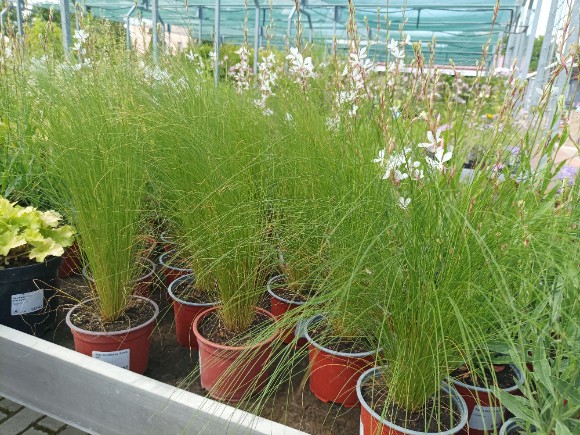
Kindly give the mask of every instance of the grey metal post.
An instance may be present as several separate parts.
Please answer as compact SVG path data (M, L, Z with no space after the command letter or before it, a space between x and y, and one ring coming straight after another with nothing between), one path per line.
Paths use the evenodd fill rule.
M530 23L533 11L532 10L533 5L535 2L535 0L527 0L529 1L522 34L518 42L516 54L517 58L517 66L519 70L518 75L521 79L521 73L522 67L524 63L525 55L527 47L531 46L533 49L533 42L535 38L535 34L527 34L530 29ZM536 17L534 15L534 20Z
M126 27L126 46L127 50L131 50L132 46L131 37L130 22L131 16L134 12L136 9L136 5L133 5L128 12L125 17Z
M339 8L338 6L334 6L333 25L333 36L336 36L337 30L337 24L340 16L339 13Z
M258 74L259 49L260 43L259 37L260 39L260 15L261 11L260 6L260 0L254 0L255 6L255 17L254 42L254 65L253 63L254 74Z
M203 6L199 6L198 9L198 18L199 22L198 37L198 43L201 43L203 34L203 10L204 10Z
M218 86L220 71L220 18L221 0L215 0L215 13L214 46L215 61L214 62L214 82L216 87Z
M152 54L154 63L157 63L158 59L158 4L158 0L152 0L152 37L151 41L152 49Z
M573 44L578 44L580 17L580 1L576 0L574 2L570 12L571 14L570 26L571 32L569 37L565 45L563 54L565 55ZM554 85L562 95L565 95L564 90L568 76L567 72L563 69L554 82ZM547 115L547 121L550 122L556 110L558 95L554 95L550 98L548 107L546 111ZM553 135L558 130L560 114L554 125L552 132ZM572 57L568 68L573 68L574 59Z
M7 8L2 9L2 11L0 11L0 33L4 34L4 18L10 7L10 3L8 3L6 7Z
M525 80L527 77L535 40L536 36L536 32L538 25L542 4L542 0L536 0L536 6L534 10L534 19L530 30L530 34L527 40L527 45L525 48L524 54L521 60L520 67L520 76L521 80Z
M528 86L526 94L526 108L530 107L538 101L540 96L535 90L537 88L543 89L548 75L548 70L552 60L551 52L554 41L552 40L555 21L558 8L558 1L551 1L550 6L544 39L541 47L537 69L537 73L534 82L534 86Z
M16 0L17 14L17 22L19 38L21 45L23 42L24 35L23 22L22 10L23 4L23 0Z
M506 49L504 61L504 66L511 66L514 56L514 52L516 41L519 35L515 33L518 27L521 16L521 5L516 10L509 31L508 39Z
M71 27L70 18L70 5L69 0L60 0L59 2L61 17L62 37L64 53L69 54L72 43Z

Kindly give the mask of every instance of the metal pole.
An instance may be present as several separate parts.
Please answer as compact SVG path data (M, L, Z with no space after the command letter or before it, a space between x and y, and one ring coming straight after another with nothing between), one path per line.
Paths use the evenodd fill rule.
M258 73L259 48L260 43L259 39L260 35L259 36L260 28L260 12L261 14L260 4L259 0L254 0L255 6L255 18L254 41L254 63L253 67L254 71L254 75Z
M23 44L24 33L23 24L22 7L23 9L23 0L16 0L17 10L17 22L20 44Z
M157 30L158 24L158 0L152 0L152 30L152 37L151 41L152 47L152 54L154 63L157 63L158 59L158 28Z
M518 6L517 10L510 27L508 39L504 61L504 65L511 67L512 62L513 63L515 47L519 35L515 33L519 25L520 20L521 16L521 11L522 7Z
M8 3L6 8L5 8L1 11L0 12L0 33L3 34L4 32L4 18L10 7L10 3Z
M333 36L336 37L337 29L337 25L339 18L339 8L338 6L334 6L333 25Z
M221 0L215 0L215 20L214 39L215 37L214 46L214 52L215 56L214 65L214 82L216 87L218 86L220 71L220 18Z
M126 46L127 50L131 50L132 46L131 38L130 21L131 16L134 12L136 9L136 5L133 5L128 12L125 17L126 27Z
M201 44L203 33L203 10L204 10L203 6L199 6L198 9L198 18L199 22L198 37L198 43Z
M542 0L536 0L536 6L534 10L534 19L530 30L530 34L527 40L527 45L525 48L525 53L522 59L520 66L520 76L521 80L525 80L527 77L529 69L529 66L531 59L539 20L541 8L542 8Z
M59 2L61 17L62 39L64 52L67 56L70 52L70 49L72 45L71 27L70 18L70 7L69 0L60 0Z
M519 77L521 78L521 72L527 47L531 45L533 49L533 41L536 35L528 34L529 26L532 14L532 8L534 0L529 0L523 31L518 41L517 49L516 53L517 59L517 64L520 71Z

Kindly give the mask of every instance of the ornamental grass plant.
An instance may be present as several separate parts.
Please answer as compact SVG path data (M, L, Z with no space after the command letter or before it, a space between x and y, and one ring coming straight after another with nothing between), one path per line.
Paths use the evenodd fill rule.
M43 77L41 98L45 115L42 125L42 140L46 174L50 184L47 194L58 203L70 222L76 226L85 261L93 280L91 287L97 311L104 324L120 318L130 303L134 282L140 275L140 264L136 254L141 250L139 229L142 216L147 177L146 163L150 148L142 108L143 95L138 82L133 79L131 70L121 56L96 63L66 65Z
M194 269L197 284L204 290L217 293L221 306L218 312L221 325L229 332L239 335L247 332L255 319L255 309L262 294L271 258L267 248L270 206L268 202L270 145L266 139L268 123L247 116L252 110L251 103L239 97L226 87L214 89L206 81L194 65L185 64L179 74L182 78L178 89L164 91L155 99L160 116L160 128L155 134L157 142L165 144L156 155L156 178L164 204L164 211L176 229L183 253Z

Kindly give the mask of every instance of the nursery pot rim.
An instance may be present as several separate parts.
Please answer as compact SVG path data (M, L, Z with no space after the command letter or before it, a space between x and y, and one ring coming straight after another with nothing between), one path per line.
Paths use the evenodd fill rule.
M375 412L365 400L362 394L362 382L369 376L373 374L386 366L379 366L377 367L373 367L367 370L361 375L357 381L356 391L360 403L371 416L384 425L406 435L427 435L431 434L444 435L449 435L457 433L465 427L468 420L468 409L464 399L456 389L451 385L443 381L440 388L450 394L454 403L458 406L461 416L459 423L449 430L442 432L420 432L404 428L393 423L383 418Z
M160 235L160 240L165 243L168 244L176 244L174 240L169 236L167 235L167 231L163 231Z
M284 298L276 294L272 289L272 284L280 282L285 278L285 274L280 274L270 278L267 283L267 290L270 295L278 300L288 304L293 305L300 306L305 304L305 301L292 301Z
M51 256L46 257L44 261L20 266L13 266L2 269L0 269L0 277L5 276L5 279L9 277L16 278L17 281L21 280L22 274L32 271L35 269L41 269L45 267L54 262L62 262L63 258L62 256ZM9 280L0 279L0 283L5 283L7 284L15 281ZM18 273L15 277L14 271L18 271Z
M524 381L524 376L522 371L514 364L505 364L511 367L515 371L517 379L515 385L501 390L511 393L519 389L523 385ZM474 391L485 393L493 393L493 389L480 387L475 386L464 383L451 377L447 378L454 384L460 386L469 390Z
M195 281L195 274L191 273L191 274L184 275L177 278L171 282L167 289L169 294L173 300L181 304L189 306L204 307L209 307L214 306L220 303L219 301L203 303L199 303L186 301L176 296L173 292L173 286L178 284L183 281Z
M151 260L147 258L143 257L139 257L139 261L145 263L149 263L149 264L151 268L150 272L131 281L131 283L133 283L149 278L155 273L156 267L155 263ZM83 277L87 279L91 282L94 283L94 279L88 272L88 265L87 265L83 267L82 272Z
M507 435L509 434L509 430L514 428L521 427L520 423L524 423L525 425L525 420L521 418L517 417L512 417L505 421L501 427L498 435ZM533 426L531 426L532 431L535 432L535 430Z
M325 352L334 356L342 357L359 358L363 358L375 354L376 350L369 351L365 352L353 353L341 352L329 349L321 345L314 340L309 334L309 327L312 322L318 322L325 318L321 313L310 318L305 321L304 330L304 335L307 340L311 344L315 347Z
M92 336L109 336L124 335L145 327L156 321L159 314L159 306L152 300L142 296L134 295L130 295L130 297L140 299L149 303L154 309L154 314L149 320L144 323L128 329L113 332L101 331L92 331L86 330L73 324L71 320L71 316L74 310L93 301L96 301L98 298L85 299L71 308L67 313L66 318L66 322L70 329L76 332Z
M229 346L216 343L202 336L198 329L198 326L201 320L211 313L217 311L224 306L220 305L218 306L214 306L207 309L200 313L195 319L192 325L192 329L198 342L208 346L211 346L220 350L227 351L245 351L266 345L271 343L276 339L279 334L278 329L268 338L256 344L240 346ZM276 324L277 322L275 317L269 312L259 307L255 307L255 311L266 315Z
M189 268L179 268L174 266L168 265L170 264L165 263L165 258L163 258L167 255L176 253L176 250L171 250L160 255L158 260L161 266L165 268L167 268L181 272L188 272L193 273L193 270Z

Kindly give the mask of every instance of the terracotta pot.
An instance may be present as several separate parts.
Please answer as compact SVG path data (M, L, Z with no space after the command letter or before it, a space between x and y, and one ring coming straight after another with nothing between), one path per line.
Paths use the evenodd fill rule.
M304 329L309 348L309 362L310 372L309 385L312 392L320 401L337 403L347 407L355 407L358 403L356 388L357 381L361 374L370 368L374 363L375 351L359 353L347 353L334 351L326 348L313 340L309 334L309 327L315 323L322 320L324 316L316 316L306 321Z
M206 303L197 303L189 302L179 298L173 293L176 286L185 281L191 281L195 282L195 276L192 274L179 277L170 284L168 288L168 293L173 300L173 305L176 329L176 334L178 343L191 349L198 349L198 344L192 329L192 325L195 318L205 310L210 307L217 305L220 302Z
M450 380L466 402L468 409L468 423L466 428L464 428L463 433L473 435L483 435L487 433L493 433L499 430L504 421L504 417L505 409L494 395L492 389L483 388L469 385L452 378ZM503 390L512 394L517 394L524 381L523 373L514 365L510 365L517 377L516 385Z
M364 372L357 381L356 392L361 404L360 427L360 435L416 435L427 434L424 432L420 432L404 428L388 421L375 412L365 400L362 394L362 383L369 378L376 376L381 367L375 367ZM449 435L457 433L466 426L468 415L466 403L459 393L450 385L443 383L441 389L450 394L460 413L461 417L459 423L450 430L435 433L441 435Z
M305 304L305 302L290 301L276 294L274 289L272 288L274 284L278 284L283 283L285 279L285 275L278 275L269 279L267 286L267 290L271 297L271 312L276 318L280 318L286 314L289 311ZM293 342L295 338L295 332L296 328L292 328L281 332L281 338L284 343L289 344ZM296 348L301 348L307 344L307 340L304 338L299 338L296 344Z
M44 262L23 266L0 269L0 324L34 335L41 335L53 328L57 317L58 301L55 289L59 287L58 272L62 261L62 257L48 257Z
M167 287L174 281L179 277L192 274L194 270L187 268L180 268L172 266L168 263L169 259L174 255L176 251L167 251L159 257L159 263L162 267L162 271L165 277L165 283Z
M142 237L144 241L144 245L143 248L138 254L139 257L150 259L157 245L157 242L154 237L147 235L146 235Z
M244 398L262 391L266 384L269 375L268 366L272 351L272 344L278 334L277 332L262 342L254 345L236 347L223 345L212 342L201 335L198 328L203 319L222 308L218 306L207 309L195 319L192 328L199 345L199 357L201 381L202 387L208 391L210 396L216 399L237 402ZM269 317L275 322L274 315L260 308L256 308L257 312Z
M173 238L169 236L167 232L165 231L161 233L160 238L161 243L162 241L163 251L168 252L175 249L176 245L176 244Z
M149 270L143 275L135 280L134 283L133 295L142 296L148 298L151 294L151 293L156 266L154 262L146 258L140 258L140 260ZM92 283L94 283L94 280L87 266L85 266L82 271L83 277L88 280Z
M147 370L150 345L150 339L159 311L157 304L149 299L139 296L130 296L147 302L153 306L154 314L147 322L129 329L115 332L95 332L82 329L71 322L71 315L82 305L94 301L95 299L84 301L69 310L66 317L66 322L72 332L76 351L127 369L142 374Z
M75 242L72 246L68 247L65 251L62 257L63 260L59 270L59 278L66 278L74 274L80 273L82 267L81 254L78 244Z

